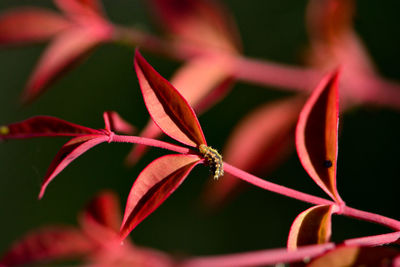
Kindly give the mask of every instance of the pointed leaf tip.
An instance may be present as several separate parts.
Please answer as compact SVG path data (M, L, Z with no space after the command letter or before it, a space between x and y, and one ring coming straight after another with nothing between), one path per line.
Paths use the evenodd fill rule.
M44 178L39 195L39 199L42 198L49 183L65 168L74 160L87 151L93 147L108 140L108 136L102 135L87 135L83 136L80 136L72 139L64 145L56 155L49 167Z
M198 120L192 108L180 93L165 79L158 73L154 69L143 57L138 50L136 50L134 63L140 86L146 106L153 120L159 127L162 131L174 139L190 146L196 147L201 144L207 144L202 130Z
M339 204L343 202L338 194L336 184L338 124L339 109L338 102L338 81L339 73L337 71L326 76L320 83L311 95L300 114L296 130L296 145L299 158L304 168L315 182L333 199Z
M130 191L126 206L123 222L120 231L121 239L125 239L130 232L143 220L164 202L177 188L187 176L194 166L195 166L202 161L198 156L192 155L166 155L151 162L139 175Z
M317 244L322 244L328 242L330 238L331 234L331 218L333 211L333 207L330 205L318 205L310 208L299 214L294 221L291 227L288 239L288 243L287 245L288 249L294 250L298 247L303 246Z

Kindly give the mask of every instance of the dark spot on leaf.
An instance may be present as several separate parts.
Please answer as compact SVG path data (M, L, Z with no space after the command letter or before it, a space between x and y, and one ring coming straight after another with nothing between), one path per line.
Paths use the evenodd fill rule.
M332 167L332 161L328 160L325 160L323 164L323 165L325 168L329 168Z

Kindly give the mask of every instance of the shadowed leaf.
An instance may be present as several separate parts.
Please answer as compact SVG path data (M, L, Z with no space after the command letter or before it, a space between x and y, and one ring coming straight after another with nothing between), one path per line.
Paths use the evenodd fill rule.
M151 3L162 26L166 27L169 32L173 33L176 38L184 44L191 43L203 47L211 47L234 52L240 50L240 43L237 30L233 20L223 7L219 5L216 1L198 0L152 0Z
M66 167L74 160L88 150L95 146L99 144L107 141L109 137L105 135L87 135L74 138L65 144L56 155L49 167L43 180L40 193L39 198L43 197L45 190L49 183Z
M110 131L114 131L120 133L131 135L136 131L135 127L134 127L128 122L123 119L117 112L113 111L107 111L103 113L103 117L105 122L105 129Z
M371 267L382 266L380 267L389 266L397 266L390 264L395 256L400 254L400 250L392 248L380 247L362 247L342 246L330 251L323 255L315 259L309 264L306 266L311 267L340 267L347 266L345 267L360 266Z
M321 205L312 207L301 213L297 216L292 225L289 234L287 247L292 250L296 249L301 246L325 243L329 241L331 234L331 224L332 206L328 205Z
M47 116L36 116L20 122L14 123L4 126L0 126L0 140L5 139L18 139L39 137L68 136L78 136L88 134L102 134L101 131L89 128L75 124L59 119L55 117Z
M134 63L139 82L147 109L153 120L159 127L165 133L176 140L188 145L196 147L201 144L206 144L205 138L196 116L193 110L187 102L177 90L165 79L156 72L136 50Z
M296 130L296 145L298 154L301 162L304 168L315 182L331 197L340 204L342 201L337 191L336 184L337 151L338 125L338 72L334 72L323 79L311 95L304 107L300 115Z
M24 93L23 98L23 102L30 102L43 93L48 86L81 59L94 47L101 42L106 40L109 36L105 29L74 28L58 36L48 48L42 56L34 72L31 76Z
M70 24L66 19L54 12L43 9L33 8L22 8L8 11L0 15L0 44L5 45L24 44L30 42L37 42L46 40L68 28Z
M225 161L243 170L253 173L265 173L271 171L287 157L293 145L295 127L299 113L304 103L304 98L293 98L260 107L244 118L234 130L227 143L223 153ZM205 195L205 200L208 206L213 208L218 207L240 190L245 183L228 173L218 183L210 182Z
M169 197L183 181L195 165L196 165L202 161L198 156L190 155L166 155L151 162L139 175L130 191L126 206L124 217L120 232L121 239L125 239L130 232L144 219L151 213Z
M37 263L54 260L76 259L92 252L95 248L93 244L78 230L68 227L47 227L27 235L13 245L4 255L0 262L0 266L24 266L27 264Z

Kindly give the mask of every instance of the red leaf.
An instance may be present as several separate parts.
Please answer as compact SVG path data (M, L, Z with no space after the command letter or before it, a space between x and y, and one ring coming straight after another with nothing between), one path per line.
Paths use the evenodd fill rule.
M102 134L101 131L89 128L68 122L54 117L46 116L36 116L20 122L10 124L6 126L0 126L0 139L18 139L39 137L50 136L48 137L59 136L77 136L91 134Z
M22 239L16 242L9 251L7 251L0 262L0 265L11 266L18 266L47 261L64 259L76 259L92 252L95 248L93 244L79 231L69 227L54 227L52 228L45 228L27 235Z
M174 86L197 112L203 112L205 109L214 104L223 96L227 93L231 80L229 77L229 64L226 60L206 57L202 57L191 60L178 70L171 79L171 82ZM134 165L141 156L147 151L148 147L144 145L136 144L130 153L127 157L127 165ZM154 123L151 119L140 134L141 137L152 138L156 138L160 136L162 132ZM217 94L213 94L214 91L221 92Z
M342 201L337 191L336 184L337 150L338 126L338 71L325 77L311 95L304 107L300 115L296 131L296 143L298 155L303 166L314 181L331 197L340 204Z
M104 135L86 135L84 136L76 137L65 144L56 155L50 165L44 178L39 196L39 199L43 197L45 190L49 183L66 167L74 160L88 150L95 146L99 144L107 141L109 137Z
M156 72L145 60L138 51L136 51L134 63L142 92L146 106L153 120L159 127L165 133L176 140L188 145L196 147L201 144L206 144L203 132L195 114L193 110L187 102L177 90L165 79Z
M289 234L287 247L292 250L296 249L301 246L325 243L329 241L331 234L331 225L332 205L320 205L312 207L301 213L297 216L292 225Z
M86 208L84 212L82 217L82 221L87 222L94 222L100 225L115 231L118 232L121 222L122 218L121 217L120 204L117 195L112 192L105 191L101 193L92 200Z
M122 118L120 116L117 112L113 111L107 111L103 113L103 117L105 122L105 129L109 131L114 131L120 133L131 135L136 131L135 127L133 127L130 123L126 121Z
M257 109L243 119L236 128L226 144L226 148L223 153L225 161L243 170L253 173L265 173L271 171L286 158L289 153L298 116L304 103L304 98L294 98L263 106ZM217 183L211 182L206 192L206 200L210 207L214 208L220 205L237 192L240 186L245 184L240 180L228 173Z
M43 41L48 39L61 32L71 26L69 21L68 21L56 13L47 10L34 8L23 8L19 9L8 11L0 15L0 44L22 44L28 42L34 42Z
M54 81L81 59L93 48L100 43L108 38L109 33L106 29L102 29L98 28L74 28L57 37L43 55L34 72L31 76L23 96L23 100L26 102L30 102L37 97Z
M130 232L143 220L169 197L183 181L195 165L196 165L202 161L198 156L192 155L167 155L153 161L140 173L133 186L130 192L126 206L124 217L120 232L121 239L125 239Z
M395 257L400 254L400 252L398 249L383 247L364 247L342 246L330 251L319 257L315 259L309 264L306 266L311 267L326 267L357 266L396 266L391 264L390 264Z
M104 11L101 3L97 0L54 0L54 1L60 9L64 11L67 15L69 15L73 17L79 16L86 17L95 16L95 17L104 15Z
M198 0L152 0L151 2L160 20L160 24L164 26L178 38L183 44L192 43L201 47L212 47L235 52L240 50L240 43L237 29L232 18L224 8L216 3L216 1Z

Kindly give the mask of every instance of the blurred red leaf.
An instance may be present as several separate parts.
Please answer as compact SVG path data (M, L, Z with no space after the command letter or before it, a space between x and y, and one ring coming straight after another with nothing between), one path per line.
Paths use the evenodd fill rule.
M48 39L68 28L70 26L70 22L54 12L43 9L35 8L21 8L19 9L11 10L7 11L0 15L0 45L6 45L23 44L29 42L34 42L43 41Z
M166 27L169 32L173 33L178 40L185 44L189 43L197 45L201 47L208 47L217 48L231 52L237 52L240 48L239 35L233 20L226 10L215 1L201 0L152 0L151 3L162 26Z
M382 266L380 267L389 266L396 266L391 264L392 261L395 256L400 254L400 252L398 249L383 247L364 247L342 246L328 252L321 256L315 259L309 264L306 266L311 267L337 267L348 266L346 267L357 266L373 267Z
M203 112L205 109L214 104L228 91L232 80L229 77L229 65L227 61L221 58L212 60L210 57L200 57L189 61L177 71L171 79L171 83L182 95L197 113ZM133 148L127 158L128 165L133 165L146 151L148 147L143 145L137 144ZM157 138L162 132L154 123L151 119L139 135L148 138ZM224 93L213 94L212 91L222 92Z
M289 154L290 148L294 139L294 132L297 119L304 102L304 97L299 98L293 98L265 105L255 110L243 119L234 130L227 143L223 153L225 161L243 170L254 173L263 173L271 171ZM205 193L205 200L208 206L215 208L225 202L230 197L237 192L241 185L246 184L238 179L227 173L222 180L217 183L211 182Z
M292 250L296 249L301 246L325 243L329 241L331 234L331 225L332 205L318 205L310 208L299 214L294 221L291 227L288 239L287 247Z
M76 16L88 17L93 16L102 16L104 15L104 11L101 2L97 0L54 0L58 7L65 12L65 14L72 16L73 18Z
M144 219L151 213L169 197L183 181L195 165L199 164L201 160L198 156L192 155L167 155L153 161L140 173L131 190L127 202L124 217L120 232L121 239L125 239L130 232Z
M49 167L43 180L40 193L39 198L43 197L45 190L49 183L66 167L74 160L88 150L95 146L99 144L108 141L109 137L105 135L86 135L78 137L72 139L64 145L56 155Z
M63 259L76 259L87 254L92 252L95 248L82 232L70 227L48 227L27 235L13 245L4 255L0 262L0 265L9 266L19 266L33 263Z
M313 180L333 199L340 204L342 201L337 191L336 184L337 151L338 135L338 117L339 113L338 100L338 72L334 72L323 79L311 95L301 112L296 130L296 143L298 155L303 166Z
M23 100L26 102L30 102L40 95L49 85L66 71L74 64L85 56L95 46L108 38L108 34L106 29L99 29L83 28L74 27L56 38L50 46L45 52L35 69L34 73L31 76L23 96Z
M5 139L18 139L39 137L68 136L77 136L91 134L102 134L101 131L82 126L75 124L59 119L55 117L47 116L36 116L20 122L14 123L4 126L0 126L0 140Z
M147 109L155 123L159 126L162 131L174 139L188 145L196 147L201 144L206 144L205 138L202 129L192 108L179 92L165 79L157 73L145 59L141 55L138 51L136 51L134 63L139 82Z
M107 111L103 113L103 117L105 122L105 129L109 131L114 131L120 133L131 135L136 131L135 127L133 126L122 118L120 116L117 112L113 111Z

